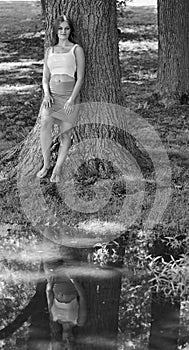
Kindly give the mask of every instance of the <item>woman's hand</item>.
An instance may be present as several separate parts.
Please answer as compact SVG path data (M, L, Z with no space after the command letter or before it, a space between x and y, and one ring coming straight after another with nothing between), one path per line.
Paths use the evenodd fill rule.
M45 95L43 101L44 107L47 108L51 107L54 101L53 102L53 98L50 94L50 93L46 94Z
M69 98L66 102L64 106L64 109L67 114L70 114L72 112L74 104L74 100L71 98Z

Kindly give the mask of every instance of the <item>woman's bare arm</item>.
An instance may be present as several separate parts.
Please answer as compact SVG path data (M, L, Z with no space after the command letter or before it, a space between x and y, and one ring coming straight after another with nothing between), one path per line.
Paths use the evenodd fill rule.
M52 288L53 288L53 279L51 276L48 281L46 286L46 290L47 302L50 315L51 315L51 309L53 304L54 296Z
M51 48L48 48L46 51L44 59L43 72L42 84L44 93L44 103L45 107L50 107L53 102L52 96L51 96L49 84L50 78L50 72L47 63L48 55Z
M84 290L81 286L80 283L75 280L71 279L71 280L75 287L79 296L79 305L78 322L78 326L83 326L86 320L87 315L86 302L85 294Z
M47 49L45 53L43 69L42 86L43 86L44 94L49 93L50 93L49 84L50 77L50 73L47 63L48 55L51 48L50 47L48 48Z
M79 94L80 91L84 80L85 63L85 59L83 49L79 46L78 45L75 49L76 64L77 70L77 78L76 83L73 90L71 95L68 101L70 102L67 102L73 104L75 100Z
M83 326L85 324L87 316L86 302L84 298L82 297L80 297L79 306L78 320L77 323L78 321L78 326Z

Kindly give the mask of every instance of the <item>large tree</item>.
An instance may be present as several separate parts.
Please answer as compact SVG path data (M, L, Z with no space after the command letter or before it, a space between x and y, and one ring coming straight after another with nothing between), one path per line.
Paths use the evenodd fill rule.
M52 26L55 19L64 12L70 17L74 25L76 37L75 40L83 47L86 61L85 79L81 94L82 102L89 105L88 113L94 113L91 103L122 104L121 79L119 60L118 37L116 18L116 1L102 0L83 0L79 1L71 0L46 0L45 5L46 32L45 43L46 47L52 44ZM90 348L97 349L117 349L116 338L118 327L118 321L119 299L121 288L121 274L109 268L105 278L98 277L94 278L95 271L89 279L89 275L82 283L87 295L87 303L88 307L87 312L88 318L82 335L90 340ZM40 113L35 126L25 142L20 154L18 170L18 181L21 198L26 214L36 222L43 217L47 217L48 214L45 208L46 204L40 202L38 191L38 185L36 185L36 172L42 162L39 137L39 131ZM97 121L85 126L76 128L75 140L76 144L82 139L97 139L101 137L106 138L108 130L114 136L116 131L113 126L109 128L107 121L104 131L103 124L103 120L99 123L97 114ZM110 109L104 110L106 121L110 120L110 125L113 125L112 118L116 119L118 126L120 116ZM122 132L122 143L128 147L133 143L130 137ZM48 238L53 239L57 234L57 230L53 236L54 229L48 228ZM83 349L88 348L88 344L83 343L78 340L77 349ZM62 247L62 258L67 257L69 248ZM58 227L58 235L62 233L65 227ZM83 263L86 262L89 250L84 254ZM43 219L40 225L42 233L45 227ZM35 198L35 208L31 208L30 204ZM119 250L120 256L124 254L124 248ZM62 240L56 244L65 245ZM78 247L79 241L78 239L74 246ZM76 260L73 256L72 262L74 265ZM124 125L124 120L120 121L120 125ZM93 158L94 168L96 164ZM97 147L94 142L94 149ZM117 237L120 233L121 232L117 232ZM53 195L50 200L53 201ZM94 265L94 271L97 269Z
M183 103L188 101L189 89L189 12L189 4L188 0L158 0L158 17L159 39L159 54L158 77L158 88L161 95L171 100L179 100Z
M52 24L55 18L63 12L66 12L72 20L75 30L76 40L84 49L86 60L86 71L82 93L82 101L93 101L91 102L100 101L115 103L121 103L121 81L118 48L118 37L116 15L116 1L100 0L95 1L95 0L90 1L88 0L74 1L59 0L55 1L46 1L46 45L51 44Z
M101 103L105 104L104 112L105 128L103 124L104 120L99 121L99 116L97 112L97 120L89 125L76 126L74 142L79 148L79 142L85 138L94 140L93 147L98 149L98 138L105 139L109 137L114 143L118 142L121 146L128 150L139 159L144 159L126 129L126 120L123 119L124 113L119 114L115 108L111 108L112 105L122 105L121 78L119 62L118 37L116 18L116 1L102 0L82 0L78 1L72 0L45 0L46 31L45 46L51 45L52 39L52 26L55 19L63 12L70 16L73 22L76 34L76 41L83 47L86 60L86 68L85 79L81 94L82 102L87 103L89 115L94 112L92 104L97 102L100 110ZM86 291L88 306L88 320L84 332L85 337L89 334L90 347L94 349L117 349L116 338L118 327L119 298L121 289L121 274L115 269L111 270L109 265L104 278L98 276L94 278L95 272L81 283ZM36 173L42 162L39 133L40 127L40 112L35 126L24 142L19 156L18 173L18 184L20 197L25 213L32 222L38 224L37 228L44 234L44 228L48 228L48 238L56 241L57 245L64 245L65 241L58 241L56 237L60 237L65 228L61 226L54 231L56 223L52 221L54 217L50 214L50 219L45 201L41 199L39 192L48 192L48 199L53 207L53 200L57 201L54 188L50 188L48 184L44 181L39 182L36 178ZM121 259L124 253L124 240L120 239L118 243L119 267L121 266ZM82 261L86 263L90 250L85 251L84 258L78 248L79 239L75 237L75 248L82 257ZM111 166L106 161L102 170L105 174L105 179L111 172ZM102 173L95 167L100 163L92 158L93 163L92 175ZM69 256L67 248L62 246L62 257ZM78 342L78 349L87 349L89 345ZM114 153L116 158L116 152L114 148L107 150ZM52 147L56 152L56 141ZM73 264L78 260L73 256ZM91 245L98 240L92 240ZM119 229L115 235L119 236ZM51 222L54 228L50 229ZM105 241L110 237L105 236ZM90 123L90 117L87 122Z

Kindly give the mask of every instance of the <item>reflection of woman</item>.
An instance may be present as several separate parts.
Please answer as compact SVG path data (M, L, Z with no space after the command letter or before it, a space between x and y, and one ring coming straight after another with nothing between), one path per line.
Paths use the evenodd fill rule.
M62 276L49 277L46 290L48 306L50 315L52 321L57 322L61 324L63 328L63 332L66 332L75 326L83 326L86 320L86 305L85 301L84 292L80 284L66 275L60 275Z
M60 146L57 161L50 179L51 182L59 182L61 169L69 148L72 130L74 124L77 116L77 105L79 102L79 95L84 77L84 56L83 49L77 44L73 44L73 27L70 21L67 17L63 16L58 19L55 24L53 30L56 41L54 46L48 48L45 55L43 73L43 82L44 98L41 109L41 136L40 134L42 152L44 163L42 169L37 173L37 177L41 178L45 177L49 169L50 158L51 132L53 123L59 124L60 132Z

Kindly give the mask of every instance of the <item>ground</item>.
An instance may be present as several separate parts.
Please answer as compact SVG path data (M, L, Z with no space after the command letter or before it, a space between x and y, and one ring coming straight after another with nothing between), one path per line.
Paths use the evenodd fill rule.
M177 105L167 108L166 101L158 101L156 93L157 66L158 54L156 10L154 7L144 7L136 8L128 7L127 12L118 18L118 26L121 30L120 37L120 55L122 74L122 82L126 107L134 111L154 128L169 155L172 174L171 186L172 192L172 199L164 214L163 231L170 232L174 236L187 232L189 227L187 218L189 193L188 180L188 166L189 120L188 115L189 109L188 105ZM44 31L44 21L42 17L39 2L0 2L1 41L0 46L0 110L1 114L0 151L8 149L22 141L32 129L35 124L39 110L42 94L41 78L42 74ZM34 292L34 285L23 283L23 271L29 271L32 277L38 270L40 259L37 253L44 250L41 239L28 223L19 207L19 202L15 195L15 189L11 182L7 183L1 171L2 207L1 205L0 250L3 256L0 265L0 270L2 278L0 282L1 313L4 317L0 325L1 327L14 317L18 311L23 307ZM127 348L131 350L134 344L123 336L123 341L127 342ZM7 345L7 349L15 344L17 338L13 338ZM122 328L124 324L124 313L121 313ZM144 330L148 329L148 323L145 318ZM18 273L13 275L11 271L17 269ZM132 320L133 324L137 324L135 316ZM17 259L19 252L21 258L18 263ZM124 298L122 298L122 304L124 309ZM21 339L21 334L17 337ZM2 343L0 348L4 348ZM6 301L4 297L6 292Z

